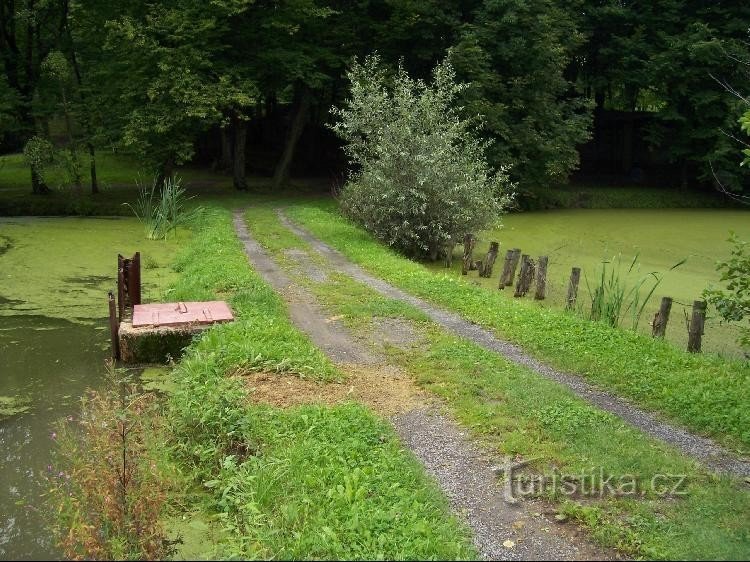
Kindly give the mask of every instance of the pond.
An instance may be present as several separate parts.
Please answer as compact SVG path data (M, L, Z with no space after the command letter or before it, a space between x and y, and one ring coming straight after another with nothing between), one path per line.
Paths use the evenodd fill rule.
M680 347L686 346L687 334L683 313L710 283L719 283L716 260L728 258L730 247L727 239L731 230L744 239L750 241L750 212L738 210L690 209L661 209L647 210L619 209L593 210L581 209L509 214L503 218L503 227L480 233L475 255L478 260L482 258L491 240L500 241L501 249L492 279L480 279L473 274L471 279L495 291L506 249L518 247L535 259L540 255L549 255L547 306L563 307L571 267L576 266L583 268L578 298L585 309L589 304L587 282L592 286L604 260L611 260L621 254L621 273L631 286L649 272L663 273L663 280L646 309L639 324L639 330L647 331L662 296L670 296L675 300L667 333L668 338ZM729 355L739 354L736 327L721 323L715 312L709 311L704 340L704 349ZM635 256L639 256L633 272L626 276L626 271ZM453 275L460 275L460 263L454 262ZM688 261L672 271L668 270L683 259ZM438 263L433 266L436 272L446 271ZM623 325L632 325L628 317ZM458 246L456 256L462 250Z
M76 415L80 398L87 388L95 388L104 381L106 359L109 355L106 300L107 290L115 288L117 253L128 256L139 250L143 256L143 301L160 299L175 275L169 266L186 233L166 242L145 240L140 224L135 219L81 218L25 218L0 220L0 559L59 559L47 527L49 509L44 505L45 475L50 468L55 420Z

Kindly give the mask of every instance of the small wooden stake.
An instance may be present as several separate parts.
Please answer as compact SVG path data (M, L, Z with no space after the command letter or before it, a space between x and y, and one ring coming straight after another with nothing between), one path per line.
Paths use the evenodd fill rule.
M669 318L672 305L672 298L663 296L659 310L655 315L652 324L652 337L659 337L663 338L665 335L667 325Z
M111 344L112 358L116 360L120 360L119 337L119 324L117 314L117 308L114 295L112 291L108 291L108 296L109 318L109 323L111 335Z
M688 330L688 343L687 350L693 353L697 353L701 351L702 336L704 332L704 328L707 303L704 301L697 300L693 302L692 311L692 317L689 323Z
M506 280L506 286L512 286L514 283L516 269L518 265L519 261L521 257L521 250L516 247L513 251L513 255L511 261L509 274Z
M577 267L573 267L571 272L566 302L566 309L570 309L574 308L576 303L577 297L578 288L580 279L581 269Z
M540 256L538 262L536 282L535 300L544 300L546 296L546 280L548 261L548 256Z
M483 262L482 268L479 271L479 276L487 278L491 277L493 267L499 251L499 244L496 240L490 243L490 247Z
M473 269L473 251L476 241L475 235L469 233L464 236L464 241L463 243L464 247L462 269L462 274L467 275L469 271Z

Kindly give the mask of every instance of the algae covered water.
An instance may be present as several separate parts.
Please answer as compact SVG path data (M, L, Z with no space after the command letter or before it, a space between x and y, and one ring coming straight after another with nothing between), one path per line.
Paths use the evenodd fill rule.
M110 343L106 317L106 294L115 285L117 252L129 255L138 250L143 254L144 300L158 300L175 275L169 266L183 236L167 241L146 241L139 223L132 219L83 218L27 219L0 219L0 559L41 559L60 558L49 530L52 508L45 503L46 477L53 469L52 454L55 444L54 426L57 420L77 415L80 398L88 388L95 388L103 383Z

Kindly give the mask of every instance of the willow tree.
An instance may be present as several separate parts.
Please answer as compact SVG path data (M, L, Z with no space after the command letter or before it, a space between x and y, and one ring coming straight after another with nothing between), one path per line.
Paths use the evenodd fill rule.
M376 56L370 56L361 63L355 62L348 73L351 84L351 95L342 108L333 110L338 119L331 127L346 143L345 150L352 166L349 180L342 191L341 202L344 212L384 242L413 257L436 259L443 248L462 239L465 234L484 228L498 219L508 202L511 188L503 167L493 173L485 159L486 143L478 139L478 120L462 117L458 104L459 95L467 86L456 82L455 71L447 60L435 67L431 83L411 78L401 66L392 78Z

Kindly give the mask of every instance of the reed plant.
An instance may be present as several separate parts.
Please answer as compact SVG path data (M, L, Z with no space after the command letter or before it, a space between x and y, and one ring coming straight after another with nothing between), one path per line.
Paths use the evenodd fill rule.
M186 190L182 187L180 178L175 175L160 182L156 178L149 184L138 184L139 188L138 198L134 204L125 203L144 226L146 238L150 240L167 239L170 234L176 232L179 227L187 225L202 211L202 207L188 208L188 203L193 197L186 196Z
M619 327L624 319L629 315L632 329L636 330L644 311L663 279L663 274L658 272L649 272L639 277L631 284L628 280L636 269L639 255L636 253L623 275L622 256L603 261L595 284L590 284L586 274L584 276L591 301L589 316L591 320L602 321L613 327ZM671 267L670 271L684 264L685 258Z

